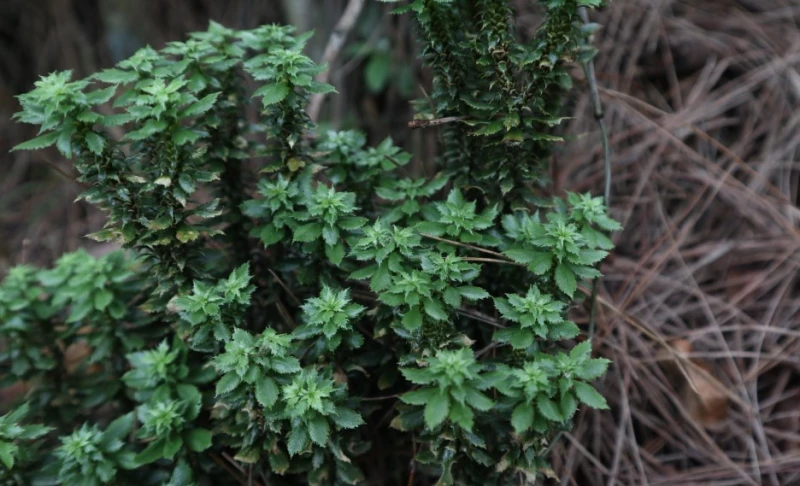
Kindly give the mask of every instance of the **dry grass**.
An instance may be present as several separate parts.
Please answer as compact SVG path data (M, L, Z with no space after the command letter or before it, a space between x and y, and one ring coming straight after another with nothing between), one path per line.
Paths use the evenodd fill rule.
M604 26L597 39L600 54L595 62L614 152L613 212L626 227L616 238L618 248L604 269L595 351L615 361L603 387L613 411L582 413L573 432L554 452L554 468L564 485L704 484L725 485L800 485L800 291L796 278L800 264L797 202L800 76L800 3L795 0L734 1L616 0L595 19ZM558 158L557 187L600 192L603 176L597 128L592 119L588 96L577 99L576 118L567 132L583 136ZM669 343L677 339L687 353L676 354ZM687 356L708 371L699 372ZM715 400L703 411L702 403Z
M553 451L553 467L563 485L800 485L800 290L796 278L800 264L797 202L800 137L800 0L616 0L595 18L604 26L596 38L600 53L595 62L614 152L612 213L625 223L613 258L605 264L594 350L615 362L602 386L613 409L609 412L582 411L572 432ZM44 262L82 243L78 237L99 221L81 207L68 204L78 191L58 176L45 177L42 158L22 155L0 171L0 272L5 262L20 262L24 238L41 251L36 260ZM578 138L556 157L555 188L601 193L603 174L599 138L585 89L576 91L575 119L566 131ZM200 14L175 7L162 22L158 39L181 38L186 31L205 26ZM0 80L0 154L25 135L9 129ZM77 65L93 71L81 52L86 41L78 37L67 45ZM208 13L232 26L243 26L234 16L245 0L229 13ZM107 54L92 52L93 63L108 65ZM519 22L535 24L535 15L522 12ZM586 323L585 309L576 309L576 319ZM47 71L36 63L34 73Z

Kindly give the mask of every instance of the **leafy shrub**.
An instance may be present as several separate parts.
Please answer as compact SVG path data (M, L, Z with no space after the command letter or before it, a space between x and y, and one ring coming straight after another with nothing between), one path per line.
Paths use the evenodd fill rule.
M271 25L243 32L217 25L158 51L148 48L88 79L73 81L68 71L45 76L21 100L19 121L40 126L40 135L15 149L56 148L73 163L87 189L81 197L108 212L108 224L91 238L120 243L127 251L94 258L83 252L64 255L50 271L20 265L0 284L0 359L5 385L22 381L32 386L24 405L0 419L0 460L6 484L340 484L412 482L414 478L438 478L440 484L514 484L537 477L545 468L548 449L558 432L568 430L579 403L607 409L604 398L589 384L604 374L608 360L590 358L591 343L566 316L581 281L599 277L596 267L613 247L606 233L618 229L600 198L569 193L566 199L543 197L543 168L559 121L560 97L570 82L564 63L589 51L577 21L578 7L600 3L587 0L545 0L548 18L531 43L518 43L510 27L511 12L504 0L468 2L417 0L402 8L415 12L426 62L434 74L431 110L419 117L458 117L443 128L442 156L434 175L399 178L395 172L412 158L388 139L373 147L355 130L318 134L304 110L311 95L334 89L313 79L322 69L302 53L307 36L294 37L291 28ZM76 366L66 364L66 349L87 350ZM259 115L253 123L244 115L255 98ZM47 426L20 424L23 418ZM114 112L98 108L111 102Z

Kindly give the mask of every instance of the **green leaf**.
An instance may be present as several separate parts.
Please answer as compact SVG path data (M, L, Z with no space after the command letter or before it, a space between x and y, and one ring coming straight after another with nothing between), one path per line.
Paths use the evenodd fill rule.
M333 245L325 244L325 254L328 259L336 266L340 265L345 255L346 250L344 244L340 241Z
M259 233L259 237L265 246L266 247L276 243L284 238L285 233L283 228L277 229L273 223L270 223L261 228Z
M400 400L404 403L412 405L426 405L431 399L435 395L439 393L438 388L424 388L411 391L405 393L400 396Z
M11 149L12 151L23 150L36 150L48 147L54 144L58 139L61 133L57 131L45 134L32 139L17 145Z
M184 127L179 127L173 131L171 137L174 144L178 146L181 146L187 143L193 143L200 139L202 135L198 132L188 128Z
M413 307L407 312L406 312L402 319L402 323L403 327L410 331L413 331L420 328L423 322L421 313L418 307Z
M471 431L473 426L474 413L469 407L456 401L453 401L448 417L451 421L467 431Z
M494 121L486 124L477 130L473 132L473 135L482 136L487 135L491 135L496 133L503 129L503 125L502 121Z
M138 465L146 465L156 461L163 457L164 439L156 439L147 446L144 450L137 454L135 460Z
M212 435L210 430L203 428L193 428L185 435L185 440L189 448L190 449L195 452L201 452L212 446Z
M200 232L196 229L190 226L186 225L181 225L176 232L176 237L179 241L183 243L187 243L196 240L200 236Z
M188 117L197 116L207 112L213 107L220 93L213 93L204 97L198 101L188 107L182 114L183 116Z
M271 377L263 377L256 381L255 396L256 400L263 406L268 409L271 409L277 401L279 396L279 389L277 384Z
M306 87L307 91L312 94L321 94L336 93L337 91L333 85L312 80Z
M437 299L427 298L423 301L425 313L431 317L436 320L443 321L447 320L449 316Z
M113 69L107 69L93 75L94 78L103 82L113 84L124 84L133 82L138 79L138 74L135 72L121 70L111 68Z
M440 390L437 394L433 395L425 407L424 416L425 423L428 429L433 429L444 421L448 415L450 407L450 396L445 392Z
M338 428L345 429L352 429L364 424L365 423L361 415L354 411L343 407L338 407L335 414L331 417Z
M321 236L323 224L319 223L310 223L298 227L294 230L293 241L296 242L310 242L316 240Z
M599 358L595 359L590 359L577 369L577 376L583 380L587 381L591 381L600 377L605 374L610 363L610 360L603 358Z
M549 420L556 422L562 422L562 417L558 408L555 403L555 402L545 395L539 395L536 402L538 410L540 411L543 416Z
M303 451L307 447L309 439L308 438L308 432L305 426L299 426L295 427L292 427L287 441L287 447L289 455L293 456Z
M262 103L265 107L283 101L289 93L289 86L283 83L274 83L265 85L256 90L251 97L262 97Z
M217 383L216 390L216 396L220 396L233 390L241 383L242 379L237 373L233 372L229 372L222 376Z
M474 286L463 286L458 288L459 293L465 298L471 300L477 300L484 299L490 297L490 294L482 288Z
M532 426L534 417L534 408L529 404L524 402L519 404L514 408L511 419L511 423L514 428L516 433L519 434L528 430Z
M605 399L595 388L588 384L582 382L576 381L574 385L575 392L579 400L590 407L597 409L607 410L609 407Z
M87 132L85 136L85 141L90 151L96 155L100 155L105 147L105 139L101 136L93 132Z
M320 414L316 414L308 423L308 428L310 435L312 441L320 446L325 446L328 440L330 428L329 424L326 418Z
M124 441L125 437L129 434L133 426L135 420L135 416L133 412L129 413L119 417L113 421L108 425L103 433L103 443L110 444L116 441Z
M494 402L488 397L476 389L472 387L468 387L466 390L466 403L471 407L477 410L484 411L488 411L494 406Z
M106 309L113 299L113 293L106 289L99 289L94 295L93 300L94 308L98 311L102 311Z
M111 86L103 89L93 91L86 94L86 100L88 104L95 105L102 104L107 102L113 97L116 92L117 86Z
M556 268L555 273L555 278L556 284L560 290L569 296L572 297L577 287L575 275L566 262L560 262Z

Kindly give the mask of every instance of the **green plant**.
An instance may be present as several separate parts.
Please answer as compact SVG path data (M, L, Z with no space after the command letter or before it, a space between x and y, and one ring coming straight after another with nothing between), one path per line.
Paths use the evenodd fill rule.
M619 228L600 199L585 195L545 198L543 167L555 138L547 128L559 123L560 94L569 84L565 63L585 52L584 33L576 24L578 7L599 1L545 0L548 18L531 43L518 42L510 28L511 13L505 1L416 0L402 9L416 13L426 62L435 74L431 116L454 117L444 128L442 154L434 177L396 175L411 157L388 138L372 148L357 130L316 135L305 108L311 94L333 91L312 78L323 69L301 53L307 36L295 37L290 27L270 26L236 32L217 25L158 51L148 48L87 80L72 81L70 73L51 73L20 99L19 121L40 125L40 135L15 149L55 148L75 162L86 200L109 213L107 226L90 237L117 242L127 250L95 259L82 252L64 256L51 271L20 265L0 285L0 334L4 383L29 382L30 416L54 429L0 429L0 458L17 484L194 484L314 484L405 483L417 477L438 478L439 484L515 484L542 474L552 440L569 427L580 403L606 409L606 401L589 383L604 374L608 360L590 358L591 344L566 314L581 281L600 276L596 267L613 247L607 233ZM66 366L63 350L80 344L89 350L78 366ZM29 411L21 407L1 422L19 422ZM28 438L41 442L19 461ZM375 463L390 464L389 470L375 471ZM97 109L110 102L114 113ZM244 115L255 107L254 123ZM47 464L39 474L32 465Z

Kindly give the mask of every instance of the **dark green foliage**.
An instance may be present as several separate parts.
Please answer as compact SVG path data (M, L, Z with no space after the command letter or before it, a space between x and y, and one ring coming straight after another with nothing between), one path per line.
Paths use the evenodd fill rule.
M230 484L252 478L254 484L357 484L365 482L375 463L403 464L379 479L386 484L405 483L410 460L418 476L448 484L514 484L537 477L547 465L545 454L557 432L568 429L580 403L602 409L608 405L590 383L604 374L609 361L591 358L591 340L579 340L580 329L565 315L581 282L600 276L597 267L613 246L607 233L619 229L599 198L575 194L547 199L537 192L554 138L547 128L559 123L559 94L570 84L564 62L584 52L582 31L575 25L578 5L596 5L598 1L546 0L547 20L530 44L517 41L506 0L416 0L403 9L416 13L426 62L436 75L429 116L459 116L461 122L443 127L442 157L432 180L398 173L411 157L388 138L374 147L356 130L316 135L305 110L311 94L333 91L312 78L322 70L301 52L308 36L294 37L291 28L272 26L238 32L217 25L158 51L148 48L89 79L73 81L69 72L46 75L22 101L17 120L41 126L41 135L15 149L41 149L52 145L74 162L87 191L81 196L109 213L108 224L92 238L118 242L127 250L95 259L82 252L65 255L50 271L19 265L0 283L0 331L3 386L22 381L31 385L26 404L0 419L0 463L6 484ZM76 365L65 362L66 349L87 349ZM260 115L252 124L243 116L252 102ZM113 114L97 109L110 102Z

